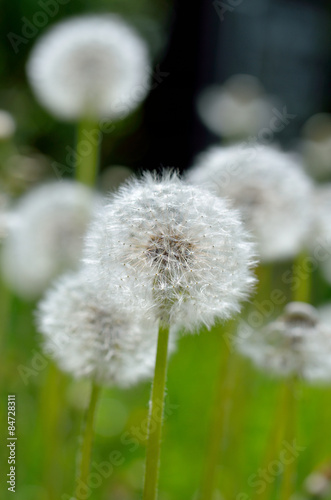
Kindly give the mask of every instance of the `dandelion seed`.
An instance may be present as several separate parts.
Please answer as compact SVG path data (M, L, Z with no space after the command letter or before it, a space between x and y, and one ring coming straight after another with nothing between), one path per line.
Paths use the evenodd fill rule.
M188 174L187 178L193 185L204 185L217 195L230 198L235 206L240 209L245 223L256 239L258 246L258 253L262 261L273 261L293 257L302 249L310 228L311 218L311 203L312 183L302 170L300 165L294 157L273 148L259 145L250 148L242 144L229 147L212 147L198 157L193 168Z
M86 280L84 272L68 274L60 277L39 304L37 314L39 331L43 334L44 349L59 365L61 369L71 374L75 377L89 377L99 384L125 386L132 385L143 379L152 377L155 363L156 347L157 324L149 322L139 316L133 317L123 313L116 302L104 299L101 291Z
M2 248L1 263L3 275L8 284L16 293L24 298L31 299L38 297L56 276L67 270L74 269L78 266L82 248L83 236L92 215L93 209L97 206L98 202L92 191L80 184L69 181L63 181L42 185L29 192L19 200L18 205L11 211L7 237Z
M97 280L112 294L116 294L121 280L121 292L117 294L123 296L123 306L133 311L135 307L151 317L160 318L165 324L185 326L189 331L203 324L211 326L217 318L226 319L240 310L240 301L245 299L251 290L254 280L251 270L254 261L253 246L243 229L236 211L229 209L226 202L201 189L187 185L174 174L166 174L161 179L146 173L142 180L134 180L123 187L98 214L88 234L85 252L85 261L92 281Z
M40 38L33 50L27 66L27 72L32 87L38 100L53 114L67 120L75 120L87 117L94 119L116 119L124 117L136 108L145 97L149 89L149 60L147 46L137 33L117 15L107 15L101 16L90 16L75 18L61 23L52 28Z
M239 352L252 360L257 367L278 376L287 377L291 375L298 376L312 382L319 381L329 381L331 377L331 330L320 318L317 310L308 304L300 302L293 302L287 305L282 316L258 330L252 328L244 322L240 324L236 342L236 346Z

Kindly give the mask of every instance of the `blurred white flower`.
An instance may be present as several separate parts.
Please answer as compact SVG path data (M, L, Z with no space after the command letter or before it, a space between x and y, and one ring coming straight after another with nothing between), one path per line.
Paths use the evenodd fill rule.
M29 192L21 198L11 213L10 224L7 237L4 242L1 257L1 265L4 278L8 284L16 293L24 298L33 299L39 296L45 289L53 278L68 269L73 269L77 267L81 254L84 234L91 218L93 209L97 207L97 199L91 190L80 184L70 181L63 181L42 185Z
M310 474L306 479L304 483L305 490L308 494L313 496L315 498L326 498L329 494L331 490L330 477L330 470L323 471L316 471Z
M240 209L245 223L256 239L258 244L258 253L262 261L271 261L293 257L300 251L304 243L310 227L311 217L311 200L312 184L310 180L302 170L301 166L293 156L270 147L259 145L249 147L243 143L228 147L213 147L198 156L194 165L187 175L187 179L193 184L206 187L219 196L230 198L234 205Z
M206 88L199 96L197 103L197 107L198 113L203 123L215 134L233 140L243 139L251 135L255 135L259 130L268 125L272 116L272 103L264 94L262 87L256 78L250 75L244 75L238 74L227 80L222 86L214 85Z
M307 303L294 302L287 305L282 316L260 329L251 328L247 323L243 322L239 326L236 344L238 351L252 360L255 365L261 369L274 375L286 377L292 375L298 376L310 381L331 381L331 327L323 322L320 318L317 310Z
M76 377L86 376L92 378L97 382L108 385L128 386L136 383L142 379L148 378L153 376L156 354L156 340L158 328L156 321L152 324L139 316L129 316L122 312L114 302L109 300L105 301L97 288L89 283L82 272L75 274L68 274L60 277L52 288L48 290L43 300L39 303L37 316L39 331L43 334L44 346L45 351L59 364L60 368Z
M115 119L124 117L136 108L145 97L149 89L149 58L146 44L134 30L118 16L105 14L75 18L61 23L52 28L39 39L31 54L27 67L28 77L37 98L51 113L63 119L74 120L86 117L97 119Z
M331 114L324 113L320 113L311 117L306 123L303 129L303 140L301 144L301 148L306 167L309 172L313 177L320 178L326 177L331 175Z
M226 202L201 189L187 185L174 174L165 174L161 179L146 173L142 180L134 180L121 188L97 216L87 236L85 259L92 281L99 280L109 292L123 298L123 306L131 310L136 308L171 325L184 326L190 331L202 324L209 326L218 318L228 318L240 309L239 302L247 297L254 282L251 270L253 259L253 245L247 238L236 211L229 209Z
M14 134L16 129L16 125L14 119L10 113L4 110L0 110L0 140L5 140L11 138Z

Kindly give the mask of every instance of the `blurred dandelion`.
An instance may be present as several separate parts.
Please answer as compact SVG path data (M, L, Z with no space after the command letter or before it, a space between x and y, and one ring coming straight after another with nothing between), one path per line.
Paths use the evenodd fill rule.
M236 207L240 209L245 223L256 239L258 246L258 254L262 261L273 261L293 257L302 250L310 227L311 217L311 202L312 184L310 180L302 170L299 162L292 156L271 147L256 145L250 148L241 143L230 147L213 147L200 155L186 178L193 184L207 187L216 194L222 197L228 197Z
M37 98L49 111L60 118L76 121L86 117L97 119L115 119L122 118L136 108L146 95L149 89L149 60L147 46L134 29L118 16L106 14L102 16L92 16L78 17L63 22L53 27L39 39L32 52L27 67L29 80Z
M331 378L331 328L320 318L317 310L307 303L293 302L287 305L282 316L258 330L252 328L243 321L239 327L236 345L239 352L253 361L258 368L275 375L282 377L294 376L303 378L308 381L315 382L322 381L329 382Z
M149 91L150 65L147 46L143 39L123 20L119 16L106 14L74 18L56 25L40 38L33 50L27 65L27 74L33 90L40 103L56 116L65 120L78 121L76 163L76 179L90 186L94 185L99 159L99 150L102 136L101 129L104 121L111 121L124 118L141 103Z
M116 303L106 300L101 291L86 280L84 273L71 273L61 276L47 292L39 304L37 317L39 330L43 335L43 343L45 352L55 360L61 369L71 374L76 378L87 377L99 384L105 385L125 387L135 384L143 379L151 378L154 370L156 351L157 323L148 322L145 318L133 317L124 314Z
M229 79L221 86L215 86L207 87L200 95L197 102L197 107L198 113L203 123L215 134L232 141L243 139L255 134L264 127L267 126L272 116L272 103L270 99L265 96L262 88L258 80L254 76L238 74L233 76Z
M310 383L331 382L331 334L330 326L322 322L316 309L307 303L299 302L292 302L285 307L284 312L279 318L258 330L253 329L243 322L239 327L236 345L239 352L250 359L257 367L265 372L284 379L282 389L281 412L277 417L275 436L282 435L286 442L292 443L296 439L297 401L298 396L296 389L297 380L301 378ZM279 497L283 500L290 498L295 488L296 467L294 459L283 471L281 490Z
M23 298L33 299L38 297L55 277L66 270L73 269L78 266L82 248L84 234L91 217L93 210L99 202L91 190L77 183L70 181L64 181L44 184L32 190L22 197L10 213L10 224L7 237L4 242L1 257L1 264L3 277L13 291Z
M312 472L306 479L304 483L304 488L306 493L311 497L319 499L328 498L331 491L331 472L330 467Z
M85 483L89 472L95 414L100 389L99 384L124 387L136 384L140 380L152 377L155 363L157 324L146 321L143 317L129 317L122 312L116 303L104 300L102 292L87 281L84 272L61 276L39 304L37 318L39 330L43 335L44 350L57 362L61 369L70 373L75 377L89 377L92 381L91 397L86 416L77 486L77 498L81 498L78 493L81 482Z

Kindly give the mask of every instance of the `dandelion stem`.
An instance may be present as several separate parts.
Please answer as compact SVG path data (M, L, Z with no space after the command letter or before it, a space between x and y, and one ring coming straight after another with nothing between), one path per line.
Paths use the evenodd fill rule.
M279 391L276 397L275 406L276 410L273 418L273 422L269 432L266 448L261 466L261 470L266 470L272 461L276 459L281 447L281 442L284 436L284 428L283 424L284 414L284 410L286 409L288 397L288 385L286 380L286 384L282 383L279 388ZM265 487L263 492L257 492L253 499L260 500L268 500L272 494L273 483L265 482ZM286 414L285 418L287 418Z
M98 123L92 120L85 119L80 122L78 126L76 153L76 180L88 186L93 187L95 184L99 163L99 153L102 135Z
M13 296L11 292L8 287L4 284L2 280L0 280L0 311L1 323L0 330L1 328L0 339L1 352L4 352L7 346L6 345L9 339L9 335L11 316L13 300Z
M216 381L216 388L211 419L209 438L207 446L205 465L202 480L199 499L204 500L212 500L216 485L217 473L217 469L219 464L223 437L224 436L226 420L226 408L233 391L232 383L235 376L232 369L234 354L227 348L225 354L226 358L221 360L218 377ZM232 330L235 323L231 323L229 329Z
M295 396L296 381L295 377L292 377L286 381L283 414L285 419L284 428L284 442L291 446L292 446L295 440L296 430L296 394ZM289 500L294 492L295 490L295 482L296 462L297 458L293 455L290 462L285 465L282 481L280 500Z
M293 289L292 287L294 301L307 302L309 303L311 298L312 272L311 270L307 270L307 262L309 262L309 257L308 252L304 251L299 254L295 260L293 267Z
M52 362L49 363L45 383L41 392L40 408L41 420L41 425L43 429L42 437L44 449L43 452L43 462L45 481L49 488L50 499L54 499L58 497L56 489L58 482L58 478L54 473L54 466L57 462L59 458L59 431L60 411L62 405L64 378L62 374Z
M90 467L91 451L92 447L93 435L93 431L95 412L98 399L100 392L100 387L93 382L91 393L89 405L86 412L84 421L83 425L82 440L83 438L79 463L79 468L77 480L77 486L75 499L80 500L81 485L83 484L86 485Z
M159 471L160 456L164 399L167 365L167 355L168 349L169 329L160 326L158 336L157 352L155 370L150 405L148 427L148 437L146 459L145 480L144 485L143 500L155 500L157 497L157 491Z

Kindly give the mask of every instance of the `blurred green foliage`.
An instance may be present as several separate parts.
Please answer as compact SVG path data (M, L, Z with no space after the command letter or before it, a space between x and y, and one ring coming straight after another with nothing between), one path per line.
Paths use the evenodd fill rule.
M34 306L12 297L10 301L11 315L10 335L2 339L2 352L7 354L1 365L1 442L4 443L6 434L6 401L8 393L15 393L17 402L17 491L14 497L20 500L59 500L62 494L72 495L74 481L77 449L84 406L88 402L89 382L75 382L69 377L59 373L45 357L41 358L40 339L34 328L33 315ZM159 500L193 499L200 484L215 388L220 366L228 355L229 346L224 337L228 325L217 325L210 331L203 330L197 335L186 335L180 339L177 350L170 360L168 375L165 425L163 440ZM280 382L257 372L250 363L232 352L230 382L227 388L225 403L226 414L220 458L218 486L225 500L240 500L260 498L251 482L263 466L266 451L275 438L273 430L282 414L279 410L279 395L282 386ZM128 390L103 389L98 411L92 461L92 472L115 451L120 452L121 464L113 467L113 471L87 498L94 500L138 500L141 496L145 449L144 431L146 423L150 386L148 382ZM331 415L331 389L327 387L310 387L301 382L298 391L299 416L298 423L298 444L305 449L300 452L296 463L298 467L297 486L300 491L304 480L314 469L331 462L331 449L328 437ZM273 494L267 498L274 500L279 498L280 475L275 475L271 482ZM1 470L7 471L7 451L4 445L0 446ZM322 301L329 299L329 290L325 289ZM276 277L285 265L274 271ZM275 309L273 316L280 312Z

